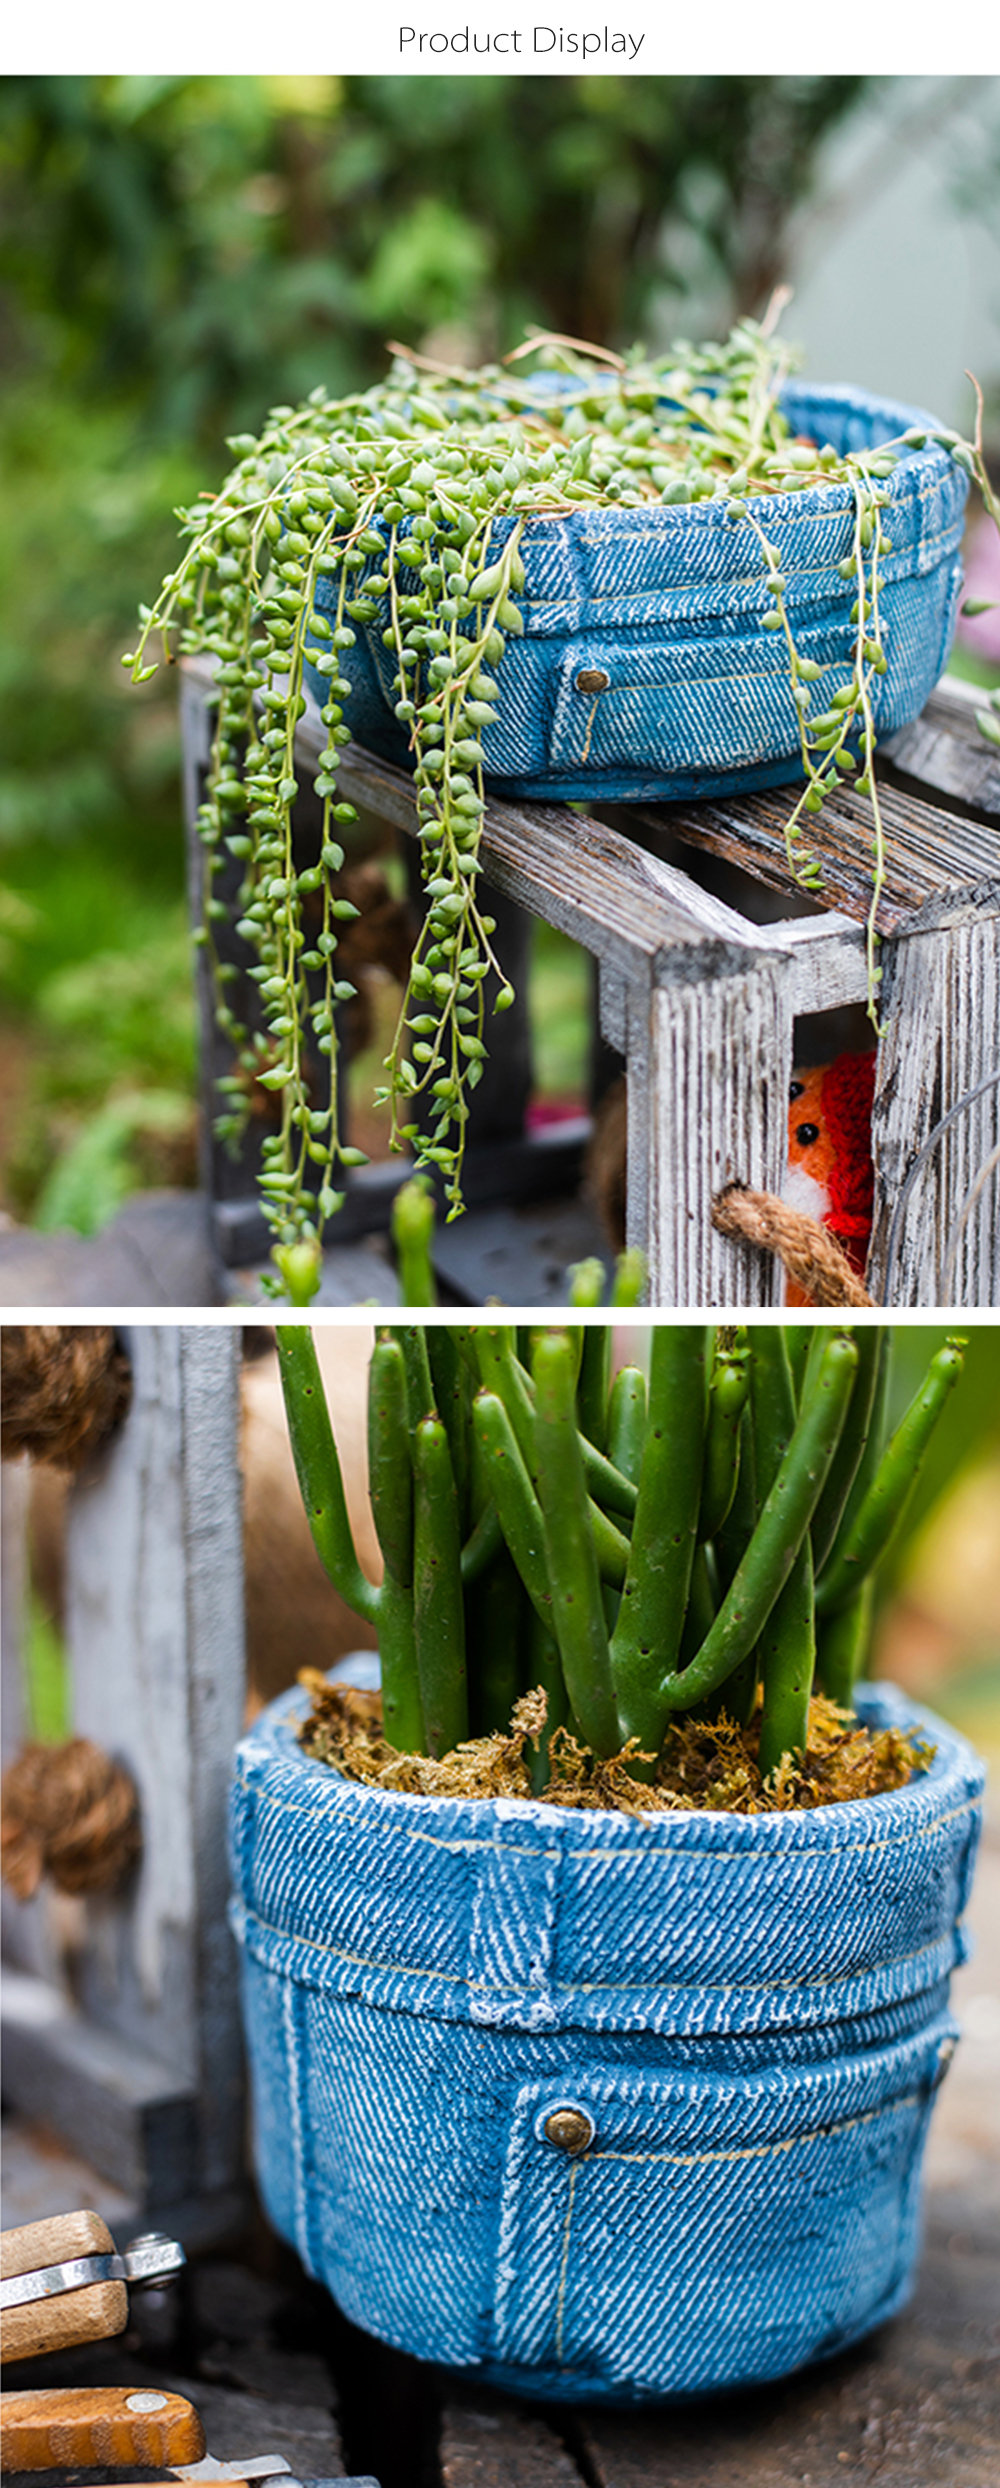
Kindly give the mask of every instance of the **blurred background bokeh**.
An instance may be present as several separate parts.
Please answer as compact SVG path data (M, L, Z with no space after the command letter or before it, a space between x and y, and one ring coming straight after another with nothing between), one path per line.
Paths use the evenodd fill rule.
M736 312L760 313L778 279L796 288L787 328L803 340L814 377L851 379L972 423L968 365L986 387L993 437L1000 429L1000 79L320 77L7 78L0 93L0 1214L44 1228L101 1229L134 1187L195 1181L194 1028L184 905L175 699L169 677L137 694L119 668L137 610L173 559L173 510L225 472L225 436L321 382L340 394L380 374L388 337L477 361L509 347L533 321L614 345L724 332ZM583 955L539 928L543 1093L572 1107L584 1051L588 988ZM996 680L995 617L986 617L962 662Z

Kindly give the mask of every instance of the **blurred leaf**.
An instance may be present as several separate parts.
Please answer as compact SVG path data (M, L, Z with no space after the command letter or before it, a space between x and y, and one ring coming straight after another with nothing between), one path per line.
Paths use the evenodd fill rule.
M185 1096L153 1090L112 1099L97 1113L58 1162L39 1196L34 1223L42 1232L68 1228L91 1236L105 1226L136 1187L136 1145L143 1137L158 1136L174 1140L187 1133L191 1118L190 1100Z

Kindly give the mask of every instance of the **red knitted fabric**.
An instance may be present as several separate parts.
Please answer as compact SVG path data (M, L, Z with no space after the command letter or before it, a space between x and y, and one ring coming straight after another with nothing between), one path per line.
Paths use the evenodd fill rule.
M876 1064L875 1052L839 1055L825 1071L822 1087L822 1110L834 1157L829 1176L830 1206L822 1221L841 1243L852 1266L863 1275L871 1229L873 1204L873 1167L871 1155L871 1116Z

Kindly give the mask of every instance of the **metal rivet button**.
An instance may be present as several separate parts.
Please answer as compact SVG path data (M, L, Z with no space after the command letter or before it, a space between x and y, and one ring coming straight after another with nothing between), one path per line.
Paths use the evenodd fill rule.
M580 692L586 694L600 694L609 688L611 679L609 674L601 668L585 668L579 672L575 678L575 688Z
M577 2154L586 2150L594 2139L595 2129L593 2121L587 2113L577 2108L567 2107L554 2110L545 2120L543 2129L547 2139L568 2153Z

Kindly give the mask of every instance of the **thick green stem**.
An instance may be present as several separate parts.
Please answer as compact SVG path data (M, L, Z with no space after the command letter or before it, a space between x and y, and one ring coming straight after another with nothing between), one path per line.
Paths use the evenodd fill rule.
M293 1455L305 1510L318 1555L333 1583L348 1605L369 1624L378 1623L381 1594L363 1572L354 1546L338 1457L311 1331L304 1325L278 1325L276 1331L281 1378Z
M526 1464L533 1469L535 1388L514 1353L514 1333L498 1327L477 1326L472 1334L483 1387L498 1394L505 1404ZM636 1506L636 1487L581 1433L580 1444L588 1488L603 1510L631 1519ZM576 1357L576 1342L574 1337L574 1365Z
M461 1576L464 1589L470 1589L475 1585L500 1551L503 1539L498 1513L491 1503L484 1508L462 1548L461 1559Z
M611 1648L611 1667L622 1742L637 1736L645 1751L658 1752L668 1717L660 1686L674 1673L679 1652L697 1532L706 1413L706 1331L703 1325L657 1325L652 1334L648 1415L629 1565Z
M406 1369L408 1422L411 1432L423 1418L438 1412L424 1329L423 1325L408 1325L391 1334L400 1341Z
M412 1434L415 1495L414 1560L414 1616L417 1659L428 1750L434 1758L450 1751L468 1737L468 1709L458 1506L446 1431L439 1417L424 1417Z
M783 1327L762 1325L754 1330L750 1354L750 1403L754 1442L754 1459L758 1507L762 1509L790 1444L797 1421L796 1401ZM808 1392L812 1378L807 1365L802 1386L804 1394ZM825 1350L826 1337L820 1336L820 1354Z
M757 1524L760 1508L756 1485L756 1470L752 1412L747 1405L741 1421L738 1471L733 1504L715 1539L713 1550L723 1594L730 1588ZM760 1669L759 1652L755 1646L726 1680L721 1700L728 1716L741 1726L747 1724L754 1710Z
M794 1432L747 1549L713 1625L695 1661L662 1687L662 1698L669 1711L687 1709L717 1687L751 1652L791 1571L832 1461L856 1371L857 1353L853 1340L840 1333L829 1333L813 1389L804 1398Z
M435 1222L435 1204L427 1178L416 1175L403 1184L397 1192L392 1206L391 1231L396 1253L401 1302L407 1306L434 1306L438 1301L430 1254Z
M808 1532L803 1539L790 1573L762 1629L759 1648L763 1675L763 1697L758 1766L766 1782L786 1755L801 1756L806 1750L809 1702L816 1656L813 1569Z
M387 1568L379 1596L378 1624L384 1734L388 1743L402 1753L424 1753L428 1752L417 1662L413 1587L401 1585Z
M527 1690L539 1688L546 1694L547 1708L545 1724L537 1743L531 1766L532 1787L535 1794L540 1794L547 1785L549 1776L549 1752L552 1736L557 1728L568 1723L569 1707L559 1651L552 1635L532 1607L529 1616L527 1651Z
M888 1340L885 1328L870 1326L856 1328L855 1335L858 1352L858 1370L838 1448L813 1520L811 1538L813 1561L817 1580L833 1548L866 1447L876 1405L880 1375L887 1367Z
M637 1488L645 1436L647 1395L644 1375L638 1367L622 1367L616 1377L610 1393L606 1450L610 1462L633 1487Z
M402 1350L397 1339L385 1334L376 1341L370 1364L368 1402L369 1487L373 1515L385 1566L378 1616L384 1728L387 1739L400 1752L424 1751L424 1725L415 1646L413 1612L413 1478L406 1418L406 1379Z
M616 1752L621 1741L612 1690L607 1634L579 1440L575 1420L575 1363L572 1344L563 1333L544 1334L536 1343L533 1376L536 1389L536 1466L555 1629L569 1700L587 1743L602 1756Z
M466 1367L461 1353L456 1327L432 1323L423 1327L436 1410L446 1428L459 1507L460 1526L464 1534L470 1524L470 1473L469 1415L471 1396Z
M749 1374L746 1357L720 1352L711 1376L697 1537L701 1542L714 1540L730 1509L736 1489L739 1462L741 1421L749 1390Z
M475 1430L504 1537L535 1610L548 1630L553 1631L551 1587L546 1559L543 1513L506 1407L498 1394L484 1389L476 1398L473 1413Z
M466 1599L466 1623L470 1685L470 1726L474 1736L508 1731L511 1714L521 1690L521 1653L527 1630L527 1601L521 1580L501 1536L499 1550Z
M870 1574L848 1602L818 1625L817 1678L822 1691L845 1711L853 1711L855 1686L863 1673L869 1645L874 1597L874 1583Z
M893 1436L859 1508L850 1519L818 1585L817 1615L829 1616L852 1598L861 1581L885 1552L913 1486L926 1447L964 1363L960 1347L950 1342L935 1355L922 1385Z
M385 1333L376 1340L369 1367L368 1414L369 1493L374 1523L385 1563L402 1587L413 1586L413 1481L407 1425L407 1390L404 1360L399 1340Z
M692 1565L688 1601L679 1653L679 1663L682 1668L697 1654L714 1620L719 1601L715 1593L716 1585L708 1545L703 1542L696 1547Z
M580 1433L601 1453L606 1449L610 1380L611 1334L610 1325L602 1324L583 1327L580 1366L577 1385L577 1421Z
M801 1401L802 1388L814 1325L801 1323L790 1323L784 1326L785 1345L796 1405Z

